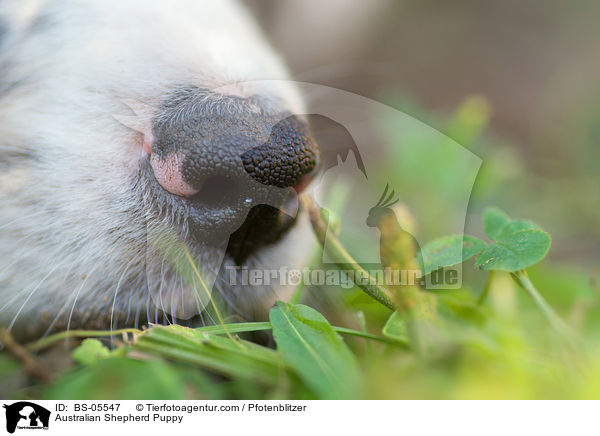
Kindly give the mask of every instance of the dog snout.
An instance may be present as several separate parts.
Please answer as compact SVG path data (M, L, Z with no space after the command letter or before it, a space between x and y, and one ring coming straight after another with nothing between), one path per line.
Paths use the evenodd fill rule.
M149 164L151 182L150 205L160 213L175 215L190 235L205 240L212 237L220 239L231 234L251 217L253 230L268 222L271 233L279 235L290 224L288 219L280 217L280 211L288 211L292 188L299 192L305 185L318 164L319 152L306 123L299 117L255 97L217 96L199 89L190 89L173 96L172 103L166 102L153 122ZM244 227L244 246L248 245L248 240L257 241L264 239L263 230L256 235Z
M225 207L242 203L254 205L260 203L263 196L268 194L269 188L289 188L305 185L305 177L312 173L318 162L318 149L306 124L300 118L281 111L270 111L261 107L257 99L226 96L212 101L205 99L199 103L193 99L185 106L166 106L161 117L154 123L150 162L156 180L168 193L208 207Z
M318 157L318 150L315 142L309 132L305 123L295 116L289 116L274 125L268 140L259 146L246 151L242 156L244 168L251 177L262 184L285 188L303 185L302 180L312 172L317 165Z

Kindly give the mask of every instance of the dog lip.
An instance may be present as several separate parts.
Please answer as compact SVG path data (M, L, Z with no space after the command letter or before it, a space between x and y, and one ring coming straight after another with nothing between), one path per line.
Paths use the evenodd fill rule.
M227 247L227 252L238 265L242 265L248 257L258 252L263 248L279 241L291 228L296 221L297 217L293 217L272 206L262 204L254 207L250 212L242 224L230 237Z
M242 246L232 247L239 260L255 252L259 247L275 241L286 231L294 220L295 213L293 198L297 197L291 187L285 196L280 192L281 197L279 207L269 206L258 199L248 202L242 194L235 196L237 200L227 205L209 202L195 196L186 198L174 195L163 188L155 177L148 157L141 167L139 176L143 205L150 213L145 215L153 222L167 218L179 237L186 240L192 247L198 244L205 246L222 246L231 238Z

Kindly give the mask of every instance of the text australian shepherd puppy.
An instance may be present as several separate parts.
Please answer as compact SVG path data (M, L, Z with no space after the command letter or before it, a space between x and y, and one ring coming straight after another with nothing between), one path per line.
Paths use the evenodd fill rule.
M303 213L296 214L294 198L318 164L318 150L301 116L303 106L282 65L245 10L235 1L55 0L0 0L0 324L23 338L67 328L108 328L201 318L206 303L205 287L229 310L248 320L276 294L265 288L234 286L227 281L226 265L251 265L259 268L298 264L310 237Z

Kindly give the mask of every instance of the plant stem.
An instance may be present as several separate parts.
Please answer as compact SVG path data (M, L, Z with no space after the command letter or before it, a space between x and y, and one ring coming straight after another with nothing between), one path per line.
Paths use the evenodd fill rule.
M494 276L494 272L495 271L491 270L488 276L488 280L487 281L484 289L482 293L477 302L477 305L482 305L486 299L489 294L489 293Z
M183 244L184 252L189 263L192 268L194 273L200 282L204 290L212 305L220 325L224 326L226 325L220 311L212 297L212 295L205 282L196 265L195 261L192 256L187 246L188 245ZM227 336L241 348L245 348L241 343L237 343L229 332L226 327L225 328L225 332Z
M391 344L403 346L407 346L407 343L402 341L373 335L363 332L351 329L341 327L331 326L335 331L339 333L363 338Z
M264 330L271 330L272 326L270 322L248 322L246 323L240 323L228 324L225 326L229 332L235 333L259 331ZM371 340L398 345L405 344L401 341L387 338L374 335L364 332L342 327L332 326L332 327L337 333L360 337ZM198 331L216 334L222 334L226 332L222 325L215 325L194 329Z
M526 271L524 270L520 270L512 274L518 283L531 297L547 319L550 324L556 331L558 333L568 340L573 342L577 340L572 328L565 323L545 300L530 280Z
M52 377L48 370L37 361L27 348L16 342L10 333L7 329L0 329L0 342L4 345L5 349L16 357L23 365L24 370L29 374L43 381L48 382L50 381Z
M129 329L124 329L108 331L82 330L72 330L60 332L49 336L26 345L26 348L31 351L36 351L49 346L56 342L69 338L103 337L129 333L136 334L142 333L142 331L134 328L127 328Z
M31 351L38 351L51 345L59 341L69 338L76 338L101 337L112 336L120 334L131 333L135 335L143 334L142 330L130 328L131 329L125 329L109 331L80 330L73 330L61 332L55 334L31 343L27 344L25 348ZM216 325L203 327L195 329L198 331L215 334L240 333L267 330L271 330L272 326L270 322L248 322L246 323L235 323L223 325ZM372 335L368 333L342 327L331 327L338 333L396 345L406 345L399 341L378 336Z
M327 233L327 225L320 216L320 212L312 200L308 195L305 194L300 197L302 204L308 213L311 224L319 242L333 259L336 265L343 271L349 267L354 272L354 276L365 277L366 284L354 283L367 294L391 310L395 310L395 306L392 301L392 295L390 291L384 287L377 284L375 279L365 270L359 264L345 249L335 235L331 232Z
M226 331L233 333L253 332L255 331L268 330L272 329L271 323L267 321L268 322L256 322L234 323L223 325L215 325L196 328L195 330L198 331L207 333L220 334L226 333Z

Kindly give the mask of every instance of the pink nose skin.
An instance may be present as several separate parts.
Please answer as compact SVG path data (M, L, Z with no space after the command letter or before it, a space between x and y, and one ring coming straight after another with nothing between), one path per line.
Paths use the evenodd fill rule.
M172 153L164 158L158 158L156 154L151 154L150 162L156 179L161 186L170 193L178 196L187 197L191 196L199 192L184 181L182 171L182 157L177 153Z

